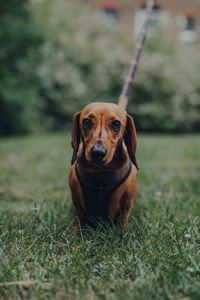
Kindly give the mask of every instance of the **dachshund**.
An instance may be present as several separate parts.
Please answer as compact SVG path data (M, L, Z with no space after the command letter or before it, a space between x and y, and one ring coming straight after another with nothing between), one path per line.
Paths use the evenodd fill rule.
M85 224L90 226L99 220L110 220L115 223L119 218L123 229L127 228L128 220L136 195L137 188L136 177L136 170L138 167L135 156L137 143L136 131L132 117L125 112L119 105L111 103L106 103L94 102L84 107L82 111L75 114L72 129L72 140L73 154L71 164L72 164L69 175L69 184L72 195L72 199L76 212L77 216L73 231L76 233L79 227L83 228Z

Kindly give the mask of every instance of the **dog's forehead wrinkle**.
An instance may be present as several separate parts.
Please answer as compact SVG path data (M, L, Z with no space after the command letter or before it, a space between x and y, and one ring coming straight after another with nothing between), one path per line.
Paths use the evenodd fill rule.
M85 118L89 118L94 119L96 116L95 112L91 111L83 110L81 113L81 117L80 118L81 120Z
M95 118L95 114L92 112L88 114L88 117L92 119Z
M84 107L86 108L84 108L82 111L83 112L97 112L104 111L117 112L121 114L125 114L124 110L118 105L113 103L107 103L97 102L93 102Z
M108 110L101 110L103 111L93 112L95 111L90 112L86 112L82 113L81 118L81 120L87 117L88 118L93 119L98 119L101 124L103 119L110 121L116 120L122 120L122 121L126 119L126 118L125 114L123 114L116 112Z

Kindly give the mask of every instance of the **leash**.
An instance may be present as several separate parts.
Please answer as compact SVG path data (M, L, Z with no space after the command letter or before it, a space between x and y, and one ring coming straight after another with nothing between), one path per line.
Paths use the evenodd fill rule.
M155 0L148 0L148 5L146 11L146 15L144 23L137 39L135 50L133 56L133 58L130 65L127 76L125 80L121 95L120 96L118 101L118 105L124 109L125 110L126 110L128 103L131 88L133 84L134 78L137 68L139 60L142 50L147 32L147 30L150 24L154 5L155 4Z

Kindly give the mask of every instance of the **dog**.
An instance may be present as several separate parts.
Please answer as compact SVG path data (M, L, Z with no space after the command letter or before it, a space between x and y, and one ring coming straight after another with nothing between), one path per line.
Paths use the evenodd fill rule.
M83 228L86 225L92 226L98 219L111 220L115 223L119 218L124 229L128 226L128 219L134 202L136 197L137 188L136 173L138 167L135 154L136 154L137 140L136 131L132 117L125 112L118 104L108 103L93 102L83 108L83 110L75 114L72 129L72 140L73 154L71 164L72 164L69 175L69 184L72 195L72 201L76 211L77 217L74 226L74 232L77 232L79 227Z

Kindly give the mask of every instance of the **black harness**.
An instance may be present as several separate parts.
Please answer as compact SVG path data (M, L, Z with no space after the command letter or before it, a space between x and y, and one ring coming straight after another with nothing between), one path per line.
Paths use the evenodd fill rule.
M113 171L93 172L85 172L76 162L75 168L77 177L81 186L84 198L85 205L88 217L91 218L99 217L102 218L108 218L108 209L109 201L113 193L128 177L130 173L132 168L132 164L130 159L127 164L121 168L117 170Z

